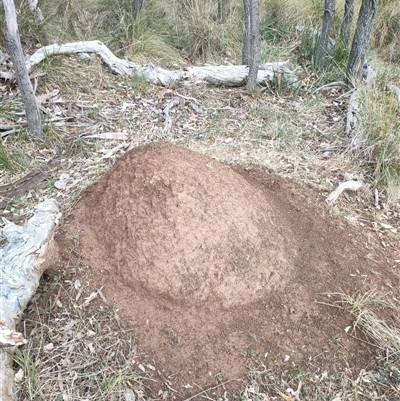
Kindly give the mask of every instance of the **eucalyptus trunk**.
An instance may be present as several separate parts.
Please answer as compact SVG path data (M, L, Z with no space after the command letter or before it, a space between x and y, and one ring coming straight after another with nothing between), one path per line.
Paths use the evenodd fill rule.
M219 20L222 24L223 23L226 21L227 15L227 10L228 0L218 0L218 22Z
M346 46L349 44L351 27L354 15L354 0L345 0L345 4L343 20L342 21L340 34L343 42Z
M248 66L249 72L247 80L247 87L250 88L255 86L257 82L257 78L260 60L260 54L261 38L259 30L259 0L244 0L245 20L245 35L242 56L242 63L247 66Z
M366 57L369 46L371 33L374 19L376 15L378 4L378 0L363 0L361 6L357 22L355 34L353 40L348 63L346 80L349 85L353 80L358 81L362 79L364 65L366 64Z
M17 21L15 5L13 0L3 0L6 24L7 28L5 34L6 43L15 72L17 83L24 103L28 129L32 134L41 139L44 137L40 112L39 108L29 76L21 44Z
M145 0L133 0L133 14L136 19L144 10L145 8Z
M321 31L319 38L315 64L317 68L322 68L325 66L327 57L329 52L329 36L331 28L334 15L335 1L333 0L325 0L324 5L324 13L322 26Z

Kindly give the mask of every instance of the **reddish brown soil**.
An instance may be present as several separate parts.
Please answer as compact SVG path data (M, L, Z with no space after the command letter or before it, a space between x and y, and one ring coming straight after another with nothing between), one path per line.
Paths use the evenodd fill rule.
M355 369L365 368L371 359L371 349L344 332L345 327L351 324L351 316L339 309L319 304L316 300L329 301L323 293L341 291L354 292L377 284L386 290L385 285L394 285L383 250L366 248L369 242L365 235L330 217L327 209L312 190L297 186L267 172L255 169L230 168L212 159L170 144L160 143L134 149L126 154L98 183L87 190L77 205L64 234L58 239L67 256L66 239L79 234L79 252L90 267L84 278L94 287L104 286L103 292L122 316L124 325L134 329L140 352L158 370L154 373L153 396L169 380L168 385L176 390L178 399L198 392L198 387L213 386L220 380L239 380L231 389L238 388L246 378L246 366L250 356L261 355L264 363L289 366L293 362L305 362L331 371L345 361ZM385 279L378 282L372 271ZM194 389L183 388L189 383Z

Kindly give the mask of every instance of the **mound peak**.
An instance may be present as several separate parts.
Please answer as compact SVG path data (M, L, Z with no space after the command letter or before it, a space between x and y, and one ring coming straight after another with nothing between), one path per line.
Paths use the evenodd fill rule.
M157 143L137 148L129 152L95 185L82 197L83 207L80 212L85 223L81 236L85 256L93 267L114 275L133 291L147 296L154 295L171 300L185 301L189 304L209 301L222 303L225 307L252 302L270 289L283 284L290 273L291 265L285 256L290 254L283 231L274 216L274 211L261 190L249 184L241 175L217 161L189 150L165 143Z

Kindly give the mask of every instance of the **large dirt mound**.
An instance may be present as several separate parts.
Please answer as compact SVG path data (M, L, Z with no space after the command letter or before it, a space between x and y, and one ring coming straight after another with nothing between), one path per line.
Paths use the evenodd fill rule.
M236 304L249 303L277 285L282 285L290 274L291 265L286 258L294 252L288 248L282 228L275 218L272 207L264 198L261 190L252 186L238 173L214 160L196 153L168 144L160 143L136 149L128 153L106 177L89 191L83 202L83 215L86 223L82 229L82 241L85 257L99 269L110 270L134 291L186 302L222 301L225 307Z
M94 286L104 286L103 292L124 319L124 323L134 330L140 354L157 367L153 388L155 397L163 384L176 390L176 398L183 398L198 391L196 386L212 385L221 380L245 379L247 359L260 354L265 363L279 364L304 361L331 372L338 363L358 369L365 367L370 359L370 349L344 332L344 328L351 325L351 317L340 310L315 302L324 292L347 291L352 293L373 281L374 285L392 285L384 251L375 249L371 238L346 226L340 227L339 221L329 218L327 207L319 202L315 193L260 170L227 167L212 159L166 143L159 143L138 148L129 152L96 184L87 190L77 205L63 236L59 236L60 247L65 249L64 256L65 264L70 265L71 254L79 254L90 267L81 278ZM69 238L75 238L75 243L69 244Z

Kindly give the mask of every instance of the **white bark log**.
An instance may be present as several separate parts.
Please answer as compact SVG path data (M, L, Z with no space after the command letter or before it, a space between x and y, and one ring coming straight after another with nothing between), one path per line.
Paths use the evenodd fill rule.
M337 200L342 193L343 191L348 190L356 191L361 188L364 184L362 181L348 181L341 184L333 191L332 191L326 199L326 201L329 205L333 205Z
M0 322L10 330L14 331L24 309L39 285L39 280L43 272L48 266L44 258L55 251L53 240L53 233L59 217L59 210L55 200L47 199L39 203L32 218L23 226L18 226L3 218L5 226L0 234L8 240L5 245L0 248ZM12 367L12 349L0 349L0 401L10 401L15 399L13 388L14 373Z
M28 70L43 61L46 57L55 55L81 53L96 53L102 58L103 62L109 66L111 70L118 74L125 74L130 76L141 75L145 77L147 81L154 84L166 86L181 81L187 81L195 83L207 83L224 86L239 86L244 85L248 74L248 67L243 65L237 66L228 65L218 66L196 66L186 67L179 70L168 70L155 66L151 63L141 65L116 57L102 42L96 41L89 41L87 42L77 42L60 45L55 44L40 48L28 59L27 64ZM297 82L297 77L287 66L288 61L264 64L260 66L257 78L257 82L261 84L272 81L278 75L282 76L292 83Z

